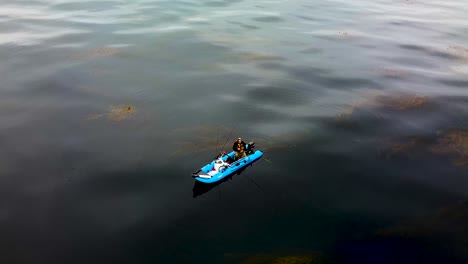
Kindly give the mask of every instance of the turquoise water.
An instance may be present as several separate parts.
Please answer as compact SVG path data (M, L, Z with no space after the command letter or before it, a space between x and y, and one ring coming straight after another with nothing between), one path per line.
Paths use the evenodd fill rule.
M0 7L0 222L2 258L6 263L237 263L244 257L261 253L320 252L353 264L370 253L365 241L382 230L418 220L466 199L468 182L466 133L468 112L468 3L464 1L303 1L241 1L135 1L7 0ZM240 175L194 198L192 172L207 163L226 141L227 151L237 136L256 141L257 148L265 151L265 157ZM434 233L453 234L452 229L428 228L429 235L422 235L422 254L447 263L468 258L461 250L467 242L458 236L449 236L437 245ZM463 224L456 221L439 225L463 228ZM354 256L341 249L358 247Z

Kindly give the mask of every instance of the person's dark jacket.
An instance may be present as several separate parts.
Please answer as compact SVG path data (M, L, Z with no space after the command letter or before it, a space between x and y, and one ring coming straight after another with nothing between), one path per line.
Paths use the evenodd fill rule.
M237 152L238 151L240 151L245 150L246 146L246 143L243 141L240 142L242 143L238 143L236 140L233 145L233 150Z

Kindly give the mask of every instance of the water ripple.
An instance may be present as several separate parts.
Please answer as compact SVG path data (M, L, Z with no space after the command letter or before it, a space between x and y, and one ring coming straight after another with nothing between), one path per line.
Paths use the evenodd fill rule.
M0 198L3 203L0 218L3 240L23 244L15 247L24 255L8 262L21 264L28 255L41 264L57 262L58 253L77 263L130 261L134 262L177 263L219 262L225 248L252 239L268 246L285 245L281 233L277 241L256 226L295 211L301 220L309 212L334 212L331 221L321 215L288 231L288 242L301 246L309 244L333 249L333 241L346 241L373 232L358 225L348 231L349 213L355 214L362 225L404 218L408 214L417 214L442 201L466 198L466 168L453 167L447 155L446 160L429 152L403 154L400 160L379 158L378 147L389 138L458 138L464 128L468 127L468 25L466 1L410 0L349 1L267 0L4 0L0 8L0 154ZM255 193L235 178L218 199L192 200L189 173L213 156L215 136L220 126L236 127L234 134L258 139L258 147L294 145L294 150L265 151L272 163L257 163L248 173L266 184L265 192ZM210 254L203 254L210 231L192 229L199 214L221 221L212 228L225 232L223 239L214 239ZM191 138L183 162L167 155L182 138ZM387 156L395 156L421 143L417 140L396 144ZM278 226L294 226L298 220L292 216ZM202 127L207 134L196 137L192 127ZM455 140L440 140L440 149L451 149L442 144L460 143ZM306 241L299 234L314 230ZM238 230L255 230L247 237ZM233 231L223 225L235 221ZM174 256L182 247L191 249ZM314 232L318 230L342 230L338 232ZM290 186L284 192L285 176ZM249 251L263 250L255 245ZM219 212L226 207L230 213ZM107 247L110 238L113 248Z

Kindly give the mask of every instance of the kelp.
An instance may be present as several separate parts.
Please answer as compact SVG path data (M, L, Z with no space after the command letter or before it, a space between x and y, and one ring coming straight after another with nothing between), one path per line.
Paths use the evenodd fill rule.
M442 154L454 156L454 165L459 166L468 166L468 128L463 129L454 129L427 136L419 136L417 135L401 139L384 141L384 149L380 152L386 159L391 159L397 157L410 157L417 151L428 151L434 154ZM364 110L375 113L381 110L385 110L401 112L418 110L428 106L431 102L427 96L411 95L406 94L402 95L374 95L365 100L358 102L353 102L336 115L336 121L349 121L356 110Z
M431 137L423 136L413 136L411 137L394 140L388 140L384 142L384 146L380 153L383 157L387 159L391 159L401 157L411 158L416 153L419 151L424 151L427 146L433 142L433 140Z
M109 120L117 122L125 120L130 118L136 111L136 107L131 105L112 105L107 113L95 114L88 118L90 120L98 119L103 117L107 117Z
M411 158L416 153L420 152L444 155L450 155L454 157L453 164L457 166L468 166L468 129L456 129L444 132L438 132L437 134L428 136L415 136L399 139L385 140L382 146L384 146L380 152L383 157L387 159L391 159L399 157Z
M442 154L449 154L455 156L454 164L458 166L468 166L468 129L462 129L458 130L454 130L446 132L439 132L439 139L436 145L430 148L430 150L435 153Z
M404 95L401 95L399 96L386 96L378 97L378 99L382 105L391 107L398 110L402 111L407 110L421 108L425 106L428 102L428 97L426 96Z
M357 109L372 110L388 108L393 110L400 111L406 111L418 109L425 107L429 103L429 99L427 96L407 95L383 95L375 94L370 96L365 100L361 101L353 102L348 105L336 115L336 121L345 121L349 119Z
M231 258L239 259L236 263L243 264L318 264L331 263L322 253L315 253L299 254L263 254L241 255L231 254L225 256Z

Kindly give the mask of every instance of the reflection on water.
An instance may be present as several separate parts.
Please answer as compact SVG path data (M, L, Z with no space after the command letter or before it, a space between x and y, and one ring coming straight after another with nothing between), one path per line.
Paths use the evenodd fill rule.
M442 251L449 250L451 257L460 257L467 260L468 256L465 249L468 245L466 223L468 219L468 204L462 201L449 205L430 213L429 215L421 216L415 219L410 220L392 227L385 228L377 231L376 235L389 240L398 238L415 243L426 244L426 246L433 248L434 251Z
M464 263L468 256L464 250L468 244L466 237L466 222L468 215L467 205L464 201L449 205L423 216L419 216L413 219L406 220L398 225L386 227L379 229L373 234L360 238L340 242L336 248L330 252L325 253L313 252L305 252L299 248L289 252L246 254L225 254L225 259L230 263L248 264L277 263L303 263L314 264L327 263L331 264L336 263L382 263L386 264L397 263L414 263L414 261L428 263Z
M447 253L465 245L462 239L455 238L435 257L432 249L442 247L431 234L418 239L423 245L374 236L375 232L390 227L468 197L467 134L468 106L467 21L468 5L462 1L311 1L244 0L232 1L108 0L104 1L50 0L3 1L0 10L0 174L0 231L3 239L1 261L7 263L53 263L215 263L248 261L249 257L261 262L316 261L308 258L318 252L328 257L380 263L371 252L382 250L388 257L416 249L408 257L428 263L433 259L445 263L465 260L463 254L452 257ZM214 157L220 149L230 150L233 139L239 136L256 142L256 147L265 152L264 160L216 187L196 186L189 174ZM224 259L225 252L243 252L245 258ZM428 232L447 237L437 228L427 228Z
M99 57L111 56L124 53L124 51L120 49L112 48L100 48L88 52L84 52L81 54L73 56L73 58L78 59L93 59Z
M451 54L456 56L459 59L464 60L468 59L468 48L466 48L459 46L451 46L446 49L451 53Z
M204 194L212 190L217 187L219 188L219 186L227 181L232 180L232 178L234 175L227 177L220 181L213 184L208 184L202 183L198 181L195 181L192 191L193 191L193 198L195 198Z
M175 144L176 146L170 156L187 155L193 155L200 152L211 152L213 157L223 150L228 151L230 148L232 142L227 142L238 136L233 135L235 129L222 126L197 126L199 127L183 128L179 128L172 131L172 133L181 137Z

